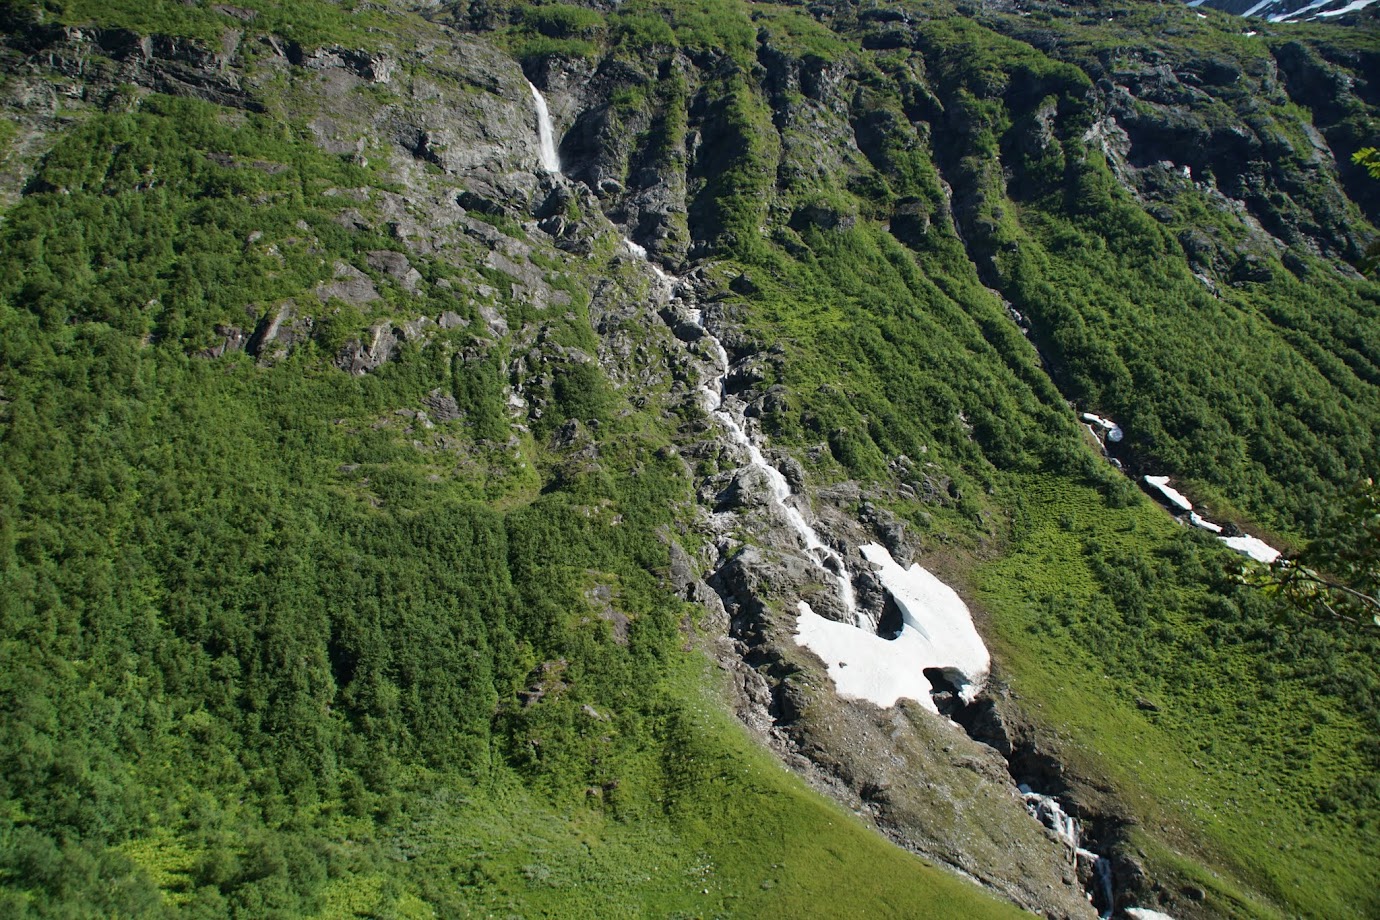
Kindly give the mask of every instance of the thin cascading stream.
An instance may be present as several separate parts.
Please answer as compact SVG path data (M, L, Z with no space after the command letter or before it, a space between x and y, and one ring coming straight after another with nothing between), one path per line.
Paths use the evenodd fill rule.
M835 586L841 604L858 627L876 629L868 616L860 610L849 570L841 555L826 544L791 501L792 493L788 482L782 473L766 459L759 446L748 434L740 410L735 413L729 404L732 398L725 388L731 362L724 344L705 325L702 310L690 309L687 316L689 322L698 329L711 345L715 356L715 370L713 376L698 388L702 408L722 425L732 444L746 453L751 467L762 473L769 484L773 504L780 510L793 531L800 537L811 559ZM628 250L643 260L648 259L645 248L625 239ZM668 287L673 280L658 267L649 261L659 280Z
M956 691L963 703L971 703L982 688L991 665L989 653L973 625L970 612L952 589L917 565L901 566L884 546L873 542L857 548L902 616L901 631L880 637L876 620L859 605L850 570L842 553L827 545L797 506L787 478L765 457L759 443L749 433L743 404L727 388L731 360L721 340L708 329L701 309L690 309L686 316L712 350L713 370L697 390L701 408L721 425L730 443L747 455L750 467L764 475L772 504L798 537L827 583L832 582L848 620L840 621L819 616L804 599L799 601L796 640L824 660L839 695L890 707L902 698L912 699L939 715L936 692ZM664 294L670 295L676 281L652 264ZM646 260L645 248L625 240L629 252ZM928 673L943 674L942 687L932 682Z
M539 162L544 171L553 175L560 175L561 165L555 141L554 129L547 103L542 93L528 80L527 84L532 94L537 115L538 143Z
M1067 847L1071 858L1076 863L1081 861L1090 868L1092 878L1088 893L1091 901L1100 896L1102 904L1098 915L1105 920L1112 916L1114 907L1114 891L1111 859L1082 846L1082 828L1080 822L1065 811L1062 805L1055 797L1033 791L1028 785L1023 784L1018 787L1029 814L1053 832Z

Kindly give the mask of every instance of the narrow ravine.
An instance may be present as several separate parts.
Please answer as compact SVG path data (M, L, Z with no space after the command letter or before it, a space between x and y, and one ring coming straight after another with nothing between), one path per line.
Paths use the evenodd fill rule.
M827 544L806 518L784 475L765 456L758 438L751 436L744 403L725 388L732 362L721 340L706 326L701 309L688 309L686 319L702 333L712 355L712 372L697 390L702 408L721 425L729 443L747 457L747 465L761 474L768 484L771 504L795 533L825 582L833 584L847 620L833 620L817 614L805 600L798 601L796 642L814 652L825 663L839 695L890 707L902 698L911 698L938 715L934 693L952 689L968 704L980 694L990 670L990 654L973 624L970 612L956 592L918 565L903 568L883 545L871 543L856 548L874 571L903 618L900 632L880 636L875 618L860 608L845 554ZM626 240L629 251L645 260L646 249ZM940 674L945 687L936 687L927 674ZM663 286L675 281L657 268Z
M822 617L804 600L798 600L795 641L821 658L840 698L864 700L886 709L903 699L913 700L964 732L970 731L951 717L951 710L972 707L984 689L992 661L965 603L951 587L917 564L902 566L885 546L874 542L856 548L901 614L901 629L882 635L875 617L860 606L847 559L848 549L831 547L806 518L801 498L793 493L785 475L765 457L760 437L746 417L747 404L730 391L727 382L733 365L728 351L698 306L684 305L684 319L699 331L709 354L709 370L695 392L700 406L723 430L727 444L766 480L771 505L797 537L825 584L832 584L847 621ZM1082 826L1056 798L1019 786L1028 813L1067 845L1070 863L1087 865L1091 879L1087 895L1102 917L1111 917L1115 901L1111 860L1082 847ZM548 105L539 90L529 82L536 109L539 164L547 174L560 176L560 165ZM653 271L662 298L674 301L683 283L652 261L646 248L624 237L625 248Z
M902 615L902 630L890 636L879 635L873 618L860 609L844 555L827 545L798 507L786 477L767 460L745 417L746 405L725 389L732 362L722 341L707 326L701 309L688 309L687 320L701 331L713 355L711 376L697 389L702 407L722 426L730 443L747 455L749 465L766 476L773 504L797 535L822 575L836 584L839 600L853 622L829 619L816 613L805 600L798 601L796 641L822 659L840 697L866 700L887 709L902 699L911 699L944 718L936 698L951 695L958 707L972 706L983 689L991 667L990 655L973 623L970 611L954 590L916 563L904 568L882 544L870 543L858 547ZM1111 918L1115 899L1111 860L1082 846L1083 828L1056 798L1022 785L1019 789L1029 814L1067 845L1070 863L1086 868L1090 881L1088 895L1102 918ZM673 295L676 280L648 260L667 296ZM645 248L625 239L628 250L642 260L649 259Z

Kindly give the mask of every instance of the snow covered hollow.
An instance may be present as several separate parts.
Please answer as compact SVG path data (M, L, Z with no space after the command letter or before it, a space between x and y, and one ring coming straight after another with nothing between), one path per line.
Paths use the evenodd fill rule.
M1145 475L1143 481L1163 494L1169 503L1181 511L1189 511L1188 520L1194 526L1218 534L1218 538L1227 546L1261 563L1270 564L1274 562L1281 556L1281 552L1258 538L1249 535L1235 536L1221 536L1223 529L1220 525L1203 518L1193 511L1193 505L1186 497L1168 485L1170 478L1166 476L1155 476Z
M1275 563L1282 553L1256 537L1244 535L1237 537L1220 537L1221 541L1238 552L1242 553L1259 562L1267 564Z
M1113 442L1120 442L1124 436L1124 432L1118 424L1111 420L1089 412L1084 412L1080 415L1084 421L1091 423L1100 427L1105 431L1107 440Z
M931 696L934 689L924 670L939 669L965 702L973 702L990 672L990 655L972 622L971 613L956 592L917 564L903 569L881 544L868 544L859 548L866 560L879 567L878 576L902 614L902 630L895 639L887 639L861 627L829 620L814 613L807 603L800 602L796 641L824 660L839 696L866 700L884 708L893 707L900 698L914 699L935 714L939 711Z
M1173 505L1183 511L1192 512L1193 504L1181 493L1169 486L1170 477L1145 475L1143 479L1146 484L1156 489Z
M937 715L939 711L931 698L932 685L924 675L922 662L928 651L925 642L917 633L903 629L902 635L894 640L887 640L866 629L825 618L815 613L807 602L799 600L796 643L810 650L824 661L839 697L866 700L882 708L892 707L902 698L916 700Z
M555 146L553 126L546 101L535 85L528 81L528 85L534 100L538 121L539 162L545 172L558 175L561 171L559 156Z
M1223 529L1222 526L1201 517L1195 512L1190 512L1189 517L1190 523L1194 526L1220 535Z

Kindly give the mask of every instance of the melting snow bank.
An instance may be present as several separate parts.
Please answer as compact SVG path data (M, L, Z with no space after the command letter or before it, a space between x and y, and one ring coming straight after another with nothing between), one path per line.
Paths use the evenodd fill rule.
M901 631L894 639L883 638L867 629L822 618L804 602L800 602L795 641L823 659L839 696L866 700L886 709L902 698L913 699L938 715L932 695L934 688L925 671L939 669L965 702L971 703L980 691L990 669L990 655L972 623L970 611L955 592L917 564L904 570L881 544L868 544L859 548L866 560L880 567L879 578L900 609L903 623Z
M1176 920L1171 916L1161 912L1149 909L1136 907L1125 908L1125 913L1134 920Z
M1142 478L1146 484L1158 490L1166 499L1169 503L1182 511L1193 511L1193 504L1181 493L1169 486L1170 476L1155 476L1147 475Z
M901 637L889 641L868 630L822 617L814 612L806 601L799 601L796 642L810 650L824 661L837 693L841 697L866 700L884 708L894 706L901 698L914 699L938 715L938 710L931 697L932 688L923 671L928 644L917 632L903 628Z
M1222 542L1238 552L1242 553L1259 562L1267 564L1274 563L1281 555L1280 551L1270 546L1258 538L1247 535L1236 537L1221 537Z
M1192 503L1181 493L1169 486L1170 476L1143 476L1145 483L1158 490L1170 504L1181 511L1189 512L1188 519L1192 525L1219 535L1219 539L1230 548L1264 564L1272 564L1281 556L1281 552L1258 538L1249 535L1233 536L1221 536L1223 530L1222 526L1205 519L1194 512Z
M1190 523L1194 526L1217 534L1221 534L1223 529L1220 525L1216 524L1201 517L1193 511L1189 515Z
M903 618L902 638L911 630L928 643L930 649L923 667L942 669L947 680L952 683L965 703L972 703L981 690L990 670L990 655L973 624L970 611L956 592L918 564L903 569L884 546L873 543L858 547L865 559L880 568L879 578L898 606Z
M722 425L728 441L747 454L748 465L764 474L774 504L826 581L835 581L840 602L853 621L842 622L817 615L808 602L798 599L795 641L823 660L838 697L864 700L888 709L904 698L914 700L941 718L936 695L948 702L950 690L966 704L974 704L989 675L992 660L967 607L955 591L916 563L904 569L883 545L869 542L858 549L901 614L901 629L892 639L879 636L869 614L859 608L845 555L826 544L796 506L788 481L765 457L747 422L742 401L731 395L725 385L732 362L721 340L707 329L702 311L687 306L688 320L700 329L712 351L713 373L697 390L702 409ZM1081 828L1052 797L1042 796L1021 787L1030 813L1050 826L1069 845L1071 858L1089 860L1104 903L1112 904L1111 862L1077 846ZM647 262L663 285L663 292L674 297L676 280L649 261L646 248L624 238L628 252ZM1103 427L1121 432L1112 422Z
M1089 412L1084 412L1081 416L1083 420L1101 427L1106 433L1107 440L1113 442L1119 442L1124 438L1124 433L1120 426L1111 420Z

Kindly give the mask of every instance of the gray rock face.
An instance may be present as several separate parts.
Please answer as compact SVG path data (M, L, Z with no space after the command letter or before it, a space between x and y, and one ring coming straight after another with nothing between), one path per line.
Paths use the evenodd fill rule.
M215 329L216 334L223 337L222 342L201 352L202 357L218 358L230 353L245 350L250 338L238 327L222 325L218 325Z
M368 252L367 260L370 267L389 276L410 293L416 293L423 280L422 276L410 263L404 254L390 250Z
M379 299L380 295L372 280L365 273L354 267L342 262L336 262L333 280L318 285L317 294L323 305L335 297L355 307L365 306Z
M353 375L358 376L378 368L392 357L403 338L399 330L394 329L390 323L382 322L372 327L368 337L363 341L353 341L346 344L336 358L334 362L337 367Z
M438 389L432 391L424 401L428 411L436 421L443 422L462 418L463 414L454 396Z
M291 301L286 301L262 316L254 332L245 343L245 351L261 363L272 364L284 359L292 348L307 341L311 336L313 325L312 317L298 314L296 305Z

